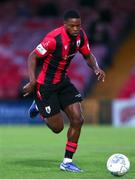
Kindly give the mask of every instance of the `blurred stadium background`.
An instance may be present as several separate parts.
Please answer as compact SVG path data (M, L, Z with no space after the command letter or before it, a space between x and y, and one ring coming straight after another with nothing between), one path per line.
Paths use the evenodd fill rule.
M106 160L111 154L119 152L126 154L131 161L131 171L123 178L135 178L134 168L135 164L135 143L134 138L135 132L133 127L135 127L135 20L135 0L46 0L1 0L0 3L0 178L56 178L115 178L106 171L105 164ZM32 101L32 97L22 98L22 87L28 81L27 66L27 56L42 39L46 33L59 26L63 23L62 17L65 10L73 8L80 10L83 26L88 36L91 48L96 57L99 64L106 71L106 79L104 83L98 83L95 76L87 66L81 55L77 54L70 67L68 73L76 87L80 90L84 97L83 108L85 120L85 124L82 130L79 147L80 151L75 156L77 162L85 171L85 173L75 175L66 173L60 172L58 166L63 156L63 152L65 145L67 126L61 134L57 136L51 132L44 126L42 120L38 117L34 120L30 120L28 116L28 109ZM65 116L65 123L68 121Z
M135 126L135 45L135 25L134 21L135 13L135 0L73 0L56 0L58 1L50 0L1 0L0 3L0 124L24 124L43 123L38 117L35 122L30 120L27 115L27 111L29 106L32 101L32 97L26 98L22 98L22 86L28 81L27 66L27 59L28 55L44 36L46 33L62 24L62 16L65 10L72 8L78 9L81 13L83 26L88 35L91 48L97 58L98 62L106 72L106 81L102 83L97 82L95 76L92 71L91 72L80 54L77 54L71 65L68 73L73 82L85 97L83 104L84 112L86 123L95 124L112 124L116 126L123 126L128 125Z

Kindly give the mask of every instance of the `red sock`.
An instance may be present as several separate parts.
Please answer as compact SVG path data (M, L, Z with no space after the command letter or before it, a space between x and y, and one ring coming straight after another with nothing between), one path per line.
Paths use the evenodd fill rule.
M72 159L73 155L76 151L78 144L70 141L67 141L66 147L65 150L66 150L65 153L65 158L69 158Z

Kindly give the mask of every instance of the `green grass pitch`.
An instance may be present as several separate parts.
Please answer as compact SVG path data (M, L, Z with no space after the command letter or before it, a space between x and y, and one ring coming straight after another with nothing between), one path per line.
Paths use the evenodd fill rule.
M99 126L83 125L81 136L79 142L78 150L74 157L74 162L84 170L84 173L75 173L60 171L59 169L59 165L63 159L66 137L67 127L65 127L64 131L59 134L55 134L50 131L46 126L0 126L0 179L41 179L117 179L118 177L113 176L107 171L106 166L106 162L109 156L115 153L122 153L128 156L131 163L131 167L128 173L119 179L131 179L135 178L135 128L115 128L107 126Z

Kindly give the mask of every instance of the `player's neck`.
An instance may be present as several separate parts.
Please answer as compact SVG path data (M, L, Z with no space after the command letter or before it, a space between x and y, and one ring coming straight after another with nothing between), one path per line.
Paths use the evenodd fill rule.
M69 34L70 33L66 31L67 34L71 40L76 40L76 36L71 36L73 35Z

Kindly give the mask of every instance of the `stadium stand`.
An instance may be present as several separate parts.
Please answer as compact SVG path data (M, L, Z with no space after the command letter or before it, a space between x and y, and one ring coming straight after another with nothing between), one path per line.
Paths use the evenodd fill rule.
M131 49L134 49L135 39L135 31L133 31L128 37L121 47L117 50L113 59L113 66L109 69L107 71L107 75L105 83L104 81L104 86L102 83L98 83L98 85L91 93L90 98L94 98L99 99L102 97L102 99L115 99L115 98L124 96L124 92L122 93L121 91L126 91L123 89L131 89L129 90L130 92L134 85L133 83L132 85L133 80L130 80L130 76L133 77L130 75L135 65L135 51L131 51ZM128 78L129 75L129 82L126 82Z
M21 1L13 0L12 2L10 1L1 2L0 7L0 54L1 58L0 63L0 98L15 98L19 97L20 92L20 88L25 80L26 82L28 78L27 73L27 57L30 51L38 44L45 34L54 28L60 26L62 21L61 16L66 9L70 9L70 7L79 9L81 13L84 27L88 34L89 38L90 44L92 44L92 50L96 56L98 61L100 65L105 66L105 63L109 65L111 60L110 56L115 45L117 44L119 37L121 37L121 33L124 29L130 14L134 11L134 1L131 0L130 4L123 1L122 5L116 0L110 0L109 2L106 0L97 0L95 4L86 6L85 4L81 5L81 1L66 1L58 0L57 3L53 1L31 0L26 1L26 0ZM82 57L78 53L71 65L68 73L72 80L80 91L84 92L93 80L93 75L86 66L86 64ZM47 13L52 12L52 14L47 14L41 13L41 6L44 5L44 8L49 7L51 10ZM93 22L96 22L95 28L92 36L90 29ZM110 20L106 20L105 13L106 13L110 16ZM95 32L97 38L93 38ZM104 34L108 34L104 37ZM107 35L109 39L106 38ZM11 12L7 13L4 12Z
M120 90L118 94L118 97L116 98L121 99L126 99L135 97L135 67L130 74L128 78L121 89Z

